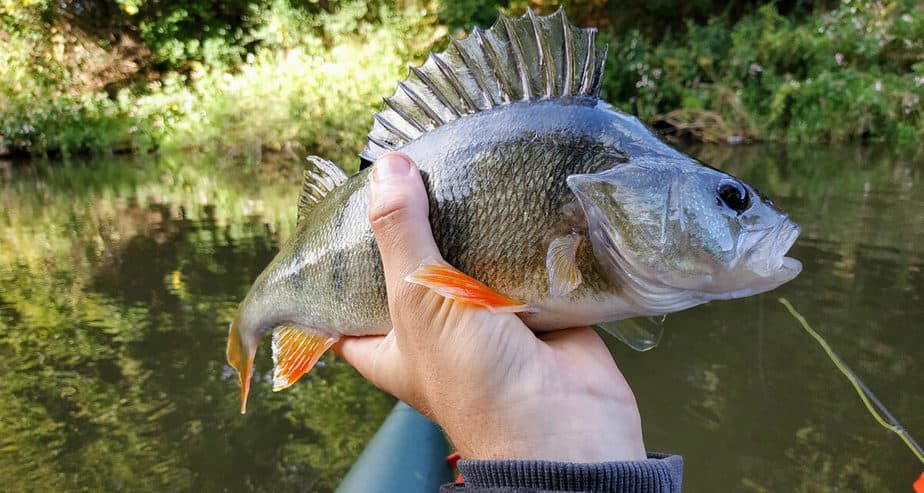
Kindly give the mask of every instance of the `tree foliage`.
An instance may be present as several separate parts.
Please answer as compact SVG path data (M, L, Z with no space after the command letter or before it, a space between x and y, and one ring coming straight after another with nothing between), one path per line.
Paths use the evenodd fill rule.
M375 109L405 73L405 64L419 62L431 46L445 46L445 35L492 24L497 8L518 15L528 6L547 14L557 9L557 2L513 0L426 1L286 0L230 1L198 0L2 1L0 11L0 147L32 153L155 149L165 147L216 147L238 152L252 148L308 148L348 157L358 151ZM611 49L604 80L605 98L662 128L706 140L836 141L870 139L912 142L924 135L921 101L924 85L924 5L912 0L846 0L842 2L676 1L575 0L564 5L574 23L597 26Z

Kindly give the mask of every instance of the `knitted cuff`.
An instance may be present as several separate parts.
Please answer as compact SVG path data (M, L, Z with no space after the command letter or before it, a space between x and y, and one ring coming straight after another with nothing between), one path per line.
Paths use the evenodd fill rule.
M681 492L683 458L675 455L649 454L647 460L637 461L593 463L569 463L529 460L492 461L476 460L460 460L458 466L467 486L479 488L520 488L559 492L581 492L620 493L625 492L650 493Z

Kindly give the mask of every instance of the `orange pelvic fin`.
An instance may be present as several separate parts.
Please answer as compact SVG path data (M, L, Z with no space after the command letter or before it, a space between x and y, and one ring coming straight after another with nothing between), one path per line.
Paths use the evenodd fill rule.
M336 342L339 338L306 329L289 326L282 326L275 329L273 334L272 345L274 368L273 391L280 391L292 385L303 375L312 369L323 354Z
M923 471L921 475L913 484L913 486L915 493L924 493L924 473Z
M446 263L439 260L439 262L426 262L404 280L408 282L424 286L447 298L487 308L494 312L504 312L511 313L529 311L528 305L496 291Z

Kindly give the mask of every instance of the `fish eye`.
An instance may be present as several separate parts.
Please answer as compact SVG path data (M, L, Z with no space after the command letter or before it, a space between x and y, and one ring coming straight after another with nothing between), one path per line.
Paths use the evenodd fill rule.
M717 194L719 201L739 215L750 207L750 196L748 190L743 184L736 180L730 179L724 179L719 182L717 189Z

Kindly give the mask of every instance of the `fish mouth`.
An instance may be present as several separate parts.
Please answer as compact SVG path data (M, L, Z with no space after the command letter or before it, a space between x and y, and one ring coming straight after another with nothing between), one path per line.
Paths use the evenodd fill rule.
M781 268L792 273L791 277L787 281L793 278L801 272L802 268L802 264L798 259L784 255L789 252L802 232L802 227L795 223L788 221L791 225L788 232L785 235L785 239L781 241L781 249L783 253Z
M748 268L759 276L782 284L796 277L802 271L802 265L800 261L786 255L794 245L802 230L798 224L790 220L788 216L783 216L779 222L768 231L764 241L755 246L749 254Z
M708 298L716 300L725 300L745 297L769 291L774 289L798 276L802 269L802 262L786 255L794 244L801 232L801 227L784 216L775 226L770 227L759 242L748 251L745 263L742 267L750 273L746 276L751 279L745 282L745 286L729 291L711 294Z
M800 261L792 257L786 256L793 246L800 235L802 230L800 226L787 218L783 219L780 233L776 237L777 248L780 253L780 257L778 271L784 271L792 274L787 280L792 279L801 272L802 266Z

